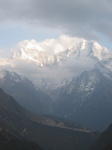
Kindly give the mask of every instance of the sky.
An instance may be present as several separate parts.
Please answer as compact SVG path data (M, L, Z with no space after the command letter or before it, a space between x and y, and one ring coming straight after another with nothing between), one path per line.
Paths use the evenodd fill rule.
M21 41L34 39L37 41L42 41L46 39L53 39L57 38L61 35L67 35L75 37L79 37L91 40L95 40L99 42L101 45L105 46L111 50L112 50L112 0L65 0L28 0L0 0L0 50L8 50L15 46L15 45Z

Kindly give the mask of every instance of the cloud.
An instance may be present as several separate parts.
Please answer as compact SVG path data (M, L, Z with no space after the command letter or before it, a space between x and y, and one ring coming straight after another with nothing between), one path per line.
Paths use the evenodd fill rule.
M111 39L112 39L112 9L112 1L110 0L100 0L102 1L94 0L66 0L68 1L62 0L21 0L17 1L13 0L6 0L4 1L0 0L0 19L1 23L4 21L12 21L15 23L24 23L29 24L36 27L36 26L41 25L49 28L58 29L63 33L69 34L75 36L82 37L90 39L94 39L98 38L98 34L101 34L106 36Z
M24 48L24 50L27 49L29 53L30 52L32 53L33 50L35 56L37 52L37 51L41 51L44 52L45 50L46 55L51 55L51 56L57 53L62 52L70 48L75 44L76 44L84 40L83 38L77 38L64 35L62 35L57 39L47 39L43 41L39 42L35 40L31 39L33 40L25 40L21 42L18 43L16 48L14 49L16 49L15 53L18 52L19 52L19 55L22 55L20 54L21 52L21 48Z
M95 60L90 57L87 57L91 50L91 47L88 47L90 46L92 41L88 41L81 38L74 38L67 36L63 35L58 39L47 39L42 42L38 42L34 40L28 41L30 40L21 41L23 42L18 43L17 47L13 50L13 55L12 59L8 59L10 63L12 60L12 64L14 64L14 66L12 66L12 71L15 71L20 74L26 76L31 79L34 80L38 80L42 79L53 80L51 81L57 80L70 79L77 76L81 73L86 70L90 70L94 68ZM3 63L7 65L6 61Z

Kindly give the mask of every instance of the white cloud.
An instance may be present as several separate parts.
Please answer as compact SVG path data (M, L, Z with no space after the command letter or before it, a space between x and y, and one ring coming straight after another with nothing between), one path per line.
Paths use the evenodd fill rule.
M95 63L95 61L91 58L86 55L90 52L89 47L87 47L87 50L83 50L88 46L88 41L81 38L74 38L67 36L63 35L58 39L46 39L46 40L42 42L38 42L34 40L28 41L30 40L26 40L19 43L13 52L14 52L14 56L10 59L5 59L1 58L1 67L6 69L7 68L10 70L15 71L20 74L28 77L34 80L43 79L41 78L47 79L58 80L56 79L62 80L60 79L75 77L85 70L89 70L93 68ZM57 64L53 63L55 62L55 54L59 60L59 62L56 61ZM53 61L48 62L51 57ZM79 53L81 49L82 49L81 55L80 53ZM44 65L45 62L48 66ZM75 49L77 50L75 54ZM65 50L69 49L69 51ZM40 65L37 63L38 61ZM41 67L42 65L43 63L43 67Z
M25 40L17 44L16 50L17 49L19 51L21 51L19 50L23 48L27 51L33 51L31 52L35 51L36 53L37 49L39 51L43 51L44 53L44 50L47 55L53 55L57 53L62 52L70 48L74 45L81 42L81 41L85 39L81 38L79 38L71 37L66 35L62 35L58 38L60 39L47 39L41 42L39 42L35 40L31 39L33 40Z

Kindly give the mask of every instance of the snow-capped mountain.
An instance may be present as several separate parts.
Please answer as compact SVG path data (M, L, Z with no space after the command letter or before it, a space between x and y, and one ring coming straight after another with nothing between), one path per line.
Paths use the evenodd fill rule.
M108 74L108 76L103 75L99 70L95 69L92 70L83 72L79 77L78 77L72 80L72 81L68 86L61 90L61 93L57 101L54 102L52 106L53 107L54 115L58 116L63 117L70 120L74 120L87 126L90 128L96 129L99 130L104 130L112 121L111 115L112 113L112 108L111 110L112 104L112 92L111 94L112 88L112 74Z
M25 81L20 77L18 80L12 72L10 77L15 80L10 80L11 82L4 80L2 73L1 76L1 85L7 89L7 83L10 83L7 91L10 91L10 85L13 92L20 84L19 89L28 89L24 92L31 94L28 97L29 101L26 101L24 105L26 106L27 102L30 102L28 107L32 106L32 110L36 110L37 105L42 108L40 112L48 113L76 121L86 125L91 128L96 129L104 129L108 126L111 121L111 117L107 116L112 113L111 109L112 105L112 99L111 101L112 93L111 95L112 86L112 53L106 48L94 41L89 41L84 39L78 38L74 38L66 36L61 36L60 39L52 40L46 40L42 42L37 42L34 40L29 41L27 40L19 43L17 47L14 51L13 57L9 61L13 65L9 67L11 71L13 70L21 75L27 76L33 83L29 84L26 86L21 85ZM34 101L34 94L39 93L37 89L41 89L40 95L41 99L38 100L39 104L35 102L37 102L37 95L35 96L35 100L32 104L32 96ZM103 123L104 118L106 120L104 124ZM104 126L101 127L101 121ZM13 87L12 84L15 85L16 82L16 86ZM18 94L18 91L14 92ZM35 109L33 108L35 104ZM7 69L7 63L6 67Z
M77 77L84 71L88 71L96 68L99 64L102 65L111 71L112 71L112 54L107 48L103 47L96 42L94 41L90 41L80 38L74 38L66 36L61 36L60 39L52 40L54 39L48 40L46 40L42 42L36 42L35 40L31 40L31 41L26 40L20 43L19 43L17 48L14 52L12 59L13 64L15 64L15 68L18 73L18 69L20 73L21 74L25 75L31 79L41 88L43 88L48 91L49 90L54 90L63 86L70 82L72 78Z
M27 40L22 42L18 44L18 50L15 51L13 57L13 59L19 59L31 62L33 62L40 66L45 66L49 64L58 63L66 60L70 58L68 57L74 56L75 61L76 60L80 59L80 60L85 57L92 57L96 58L100 61L105 61L111 58L112 58L112 55L107 48L103 47L96 42L94 41L89 41L84 39L78 38L71 38L66 36L62 36L59 41L53 40L47 40L42 43L39 43L34 40L29 41ZM65 43L67 42L68 44Z

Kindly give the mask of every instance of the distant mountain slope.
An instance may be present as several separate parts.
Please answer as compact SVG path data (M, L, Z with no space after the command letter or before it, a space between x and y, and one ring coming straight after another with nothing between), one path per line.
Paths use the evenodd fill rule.
M28 79L19 75L15 72L10 72L6 70L2 71L0 73L1 78L0 79L0 87L7 93L15 98L21 105L30 110L35 112L42 113L46 113L46 110L48 113L48 109L50 112L50 104L49 104L51 100L49 96L48 96L39 89L37 91L36 89L31 81L31 80Z
M73 80L72 81L63 91L60 96L58 101L56 101L53 105L54 114L71 120L75 120L80 123L93 129L102 130L106 129L108 126L112 121L111 115L112 113L112 87L112 81L109 77L109 75L108 73L108 77L105 77L99 70L95 69L91 71L89 71L83 72L79 77Z
M98 137L98 133L92 131L87 129L81 128L79 129L75 127L69 127L63 124L63 122L56 122L52 119L42 116L31 113L22 107L10 96L6 94L0 89L0 125L1 131L3 127L8 133L21 139L25 138L26 139L37 143L42 147L47 150L51 149L62 150L62 149L66 150L70 149L71 150L77 149L78 150L82 150L86 149L93 144Z

